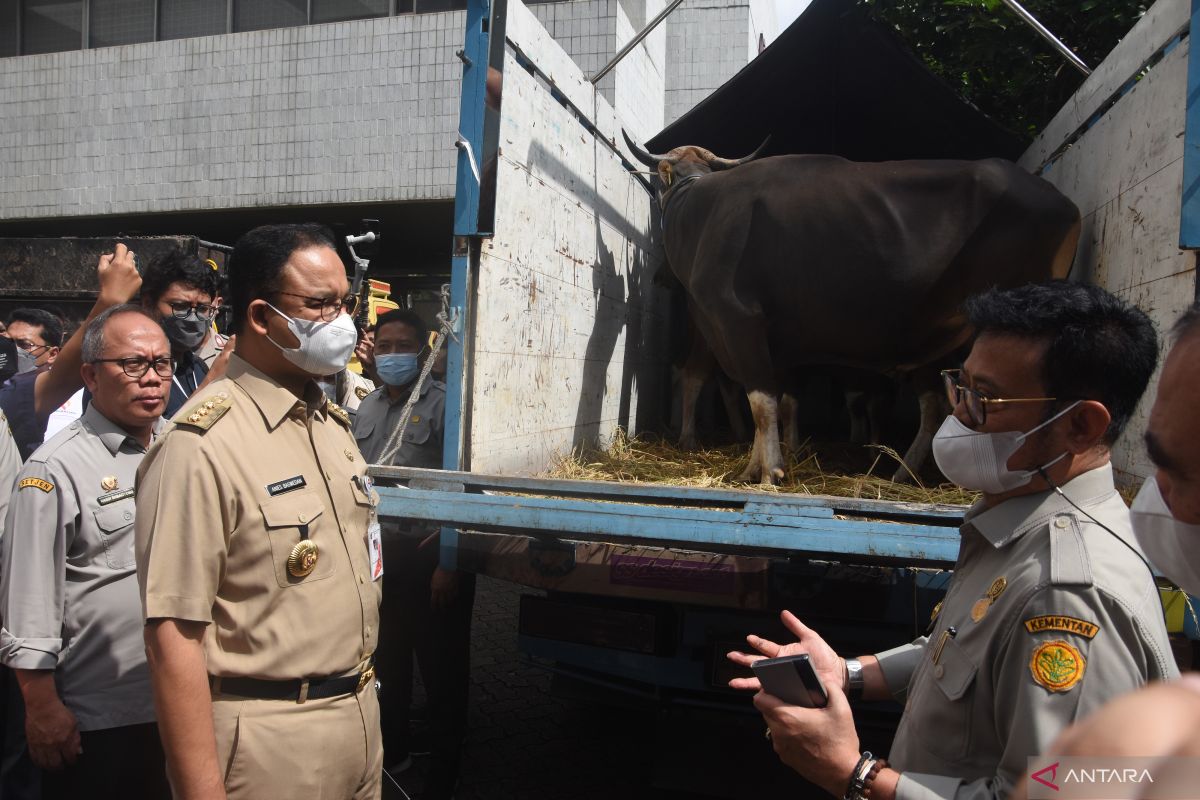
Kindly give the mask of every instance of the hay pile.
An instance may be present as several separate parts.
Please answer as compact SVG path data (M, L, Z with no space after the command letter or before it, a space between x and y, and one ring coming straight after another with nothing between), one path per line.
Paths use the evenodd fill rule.
M934 487L895 483L888 479L900 461L899 455L887 447L866 448L840 444L816 445L806 441L797 453L786 455L786 478L781 486L749 486L736 481L749 462L749 446L741 444L693 451L680 450L671 442L645 436L629 437L620 429L606 446L576 452L558 459L546 478L654 483L709 488L751 488L782 492L916 503L972 504L979 495L948 484Z

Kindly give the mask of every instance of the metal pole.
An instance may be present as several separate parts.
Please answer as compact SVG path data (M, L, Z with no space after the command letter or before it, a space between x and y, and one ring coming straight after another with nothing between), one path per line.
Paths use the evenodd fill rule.
M1086 76L1091 74L1091 70L1084 62L1016 0L1001 0L1045 39L1050 43L1069 61L1081 72Z
M599 71L589 81L594 85L604 78L621 60L647 36L671 13L681 4L684 0L672 0L672 2L635 36Z

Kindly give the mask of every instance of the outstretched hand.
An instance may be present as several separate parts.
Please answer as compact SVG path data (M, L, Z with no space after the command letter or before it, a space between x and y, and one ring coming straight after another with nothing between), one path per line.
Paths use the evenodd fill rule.
M136 256L124 243L117 243L113 252L101 255L98 262L97 269L100 302L109 306L129 303L139 292L142 280L137 268Z
M809 654L812 665L826 689L839 689L844 691L844 666L842 658L814 631L806 626L790 611L784 610L780 618L787 629L798 638L796 642L782 645L755 635L747 635L747 642L757 653L734 651L727 653L728 660L748 668L755 662L764 658L773 658L803 654ZM748 691L761 691L761 685L756 677L731 679L728 683L731 688Z

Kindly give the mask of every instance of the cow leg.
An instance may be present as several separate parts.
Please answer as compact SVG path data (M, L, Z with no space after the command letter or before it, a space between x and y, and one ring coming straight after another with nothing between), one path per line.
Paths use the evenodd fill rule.
M800 450L800 441L798 421L798 402L794 394L790 392L785 392L780 399L779 410L781 439L790 453L795 454Z
M920 428L904 457L904 465L898 467L892 480L899 483L913 482L913 475L919 474L931 453L932 441L946 414L943 402L944 393L931 387L923 387L918 396L920 411Z
M685 367L681 381L681 432L678 441L678 447L684 450L693 450L697 448L696 427L696 404L705 381L705 375L687 371Z
M780 447L778 421L778 400L774 395L758 390L751 390L747 394L755 424L755 435L749 464L738 480L754 483L777 484L784 478L783 459Z
M741 393L737 389L736 384L722 373L718 373L718 386L734 438L738 442L744 442L750 438L750 433L745 423Z
M868 431L868 442L872 445L880 445L883 441L883 434L886 420L894 400L893 393L888 391L869 392L866 404L866 416Z

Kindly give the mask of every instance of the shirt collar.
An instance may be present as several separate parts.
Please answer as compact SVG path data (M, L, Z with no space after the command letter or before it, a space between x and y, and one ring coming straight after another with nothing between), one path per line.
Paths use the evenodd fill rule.
M140 451L144 450L141 443L122 428L111 421L98 410L94 402L89 404L80 420L87 425L91 432L99 438L112 455L116 455L123 444L127 441L135 448ZM152 441L161 431L164 424L163 420L160 416L155 422L152 435Z
M387 390L388 388L385 383L383 395L389 406L393 406L407 402L411 395L411 390L402 393L394 400ZM433 381L432 377L421 383L421 389L419 394L419 398L424 398L429 391Z
M979 501L966 512L964 524L972 527L996 548L1003 547L1028 532L1048 523L1054 516L1075 511L1074 506L1054 490L1013 498L986 510ZM1061 487L1064 494L1077 505L1084 508L1096 505L1115 494L1112 465L1106 464L1078 476Z
M269 427L274 430L297 406L325 413L329 400L312 379L306 384L305 397L303 402L276 380L252 365L235 352L230 358L226 375L246 393L259 410Z

